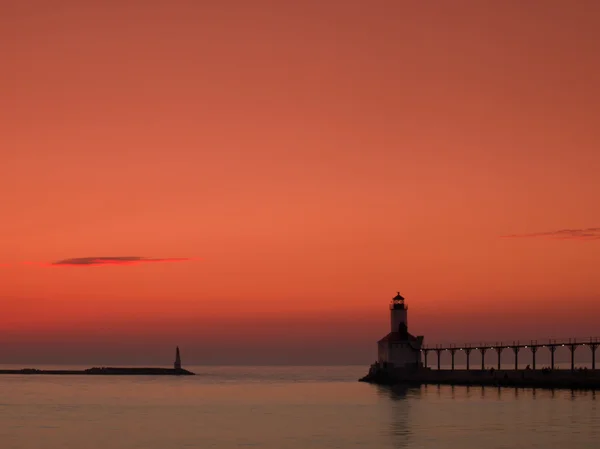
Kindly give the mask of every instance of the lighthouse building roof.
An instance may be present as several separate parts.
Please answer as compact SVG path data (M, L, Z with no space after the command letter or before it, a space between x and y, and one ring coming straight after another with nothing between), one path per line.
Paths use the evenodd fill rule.
M399 332L391 332L378 341L380 342L417 342L418 338L409 333L404 334Z
M420 350L422 342L422 337L420 338L416 337L409 333L391 332L378 341L378 345L384 344L388 344L399 343L408 344L413 350L418 351Z

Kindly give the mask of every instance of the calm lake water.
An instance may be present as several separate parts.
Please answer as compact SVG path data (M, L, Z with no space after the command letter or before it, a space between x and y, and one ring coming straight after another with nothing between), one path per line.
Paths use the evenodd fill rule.
M368 368L361 366L344 367L190 367L198 376L180 377L0 376L0 449L87 449L270 448L274 449L359 448L498 449L502 448L593 449L600 447L600 393L499 388L429 386L392 393L389 389L355 382Z

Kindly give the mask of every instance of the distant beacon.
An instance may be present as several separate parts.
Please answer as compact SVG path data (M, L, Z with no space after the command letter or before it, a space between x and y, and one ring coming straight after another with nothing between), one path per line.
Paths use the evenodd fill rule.
M179 347L177 345L176 350L176 356L174 364L174 369L177 370L181 370L181 360Z
M421 359L421 350L424 338L423 336L413 336L408 332L407 319L407 308L404 297L398 292L390 304L390 318L391 326L390 333L378 341L378 361L380 364L389 365L396 368L421 368L423 365Z

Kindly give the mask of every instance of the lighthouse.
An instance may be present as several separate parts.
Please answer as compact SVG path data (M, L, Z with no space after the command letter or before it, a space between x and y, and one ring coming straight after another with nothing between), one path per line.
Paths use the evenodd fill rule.
M408 331L407 312L408 308L405 303L405 298L397 291L397 295L393 297L389 306L390 314L390 332L378 342L378 362L383 365L396 368L411 369L417 369L422 367L421 353L424 337L411 335Z
M174 368L176 371L180 371L181 369L181 360L179 347L177 345L176 350L176 355L174 364Z
M391 328L391 332L407 333L408 329L407 322L407 307L405 304L405 300L398 291L397 294L392 300L390 307Z

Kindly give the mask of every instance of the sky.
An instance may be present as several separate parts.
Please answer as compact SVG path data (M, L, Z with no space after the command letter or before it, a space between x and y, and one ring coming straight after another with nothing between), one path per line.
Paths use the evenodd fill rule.
M593 0L463 1L342 0L223 0L216 2L191 0L0 0L0 99L0 363L172 363L175 345L181 346L184 364L323 364L368 363L376 358L376 341L389 331L389 301L399 290L409 305L409 330L430 344L600 335L600 82L600 3Z

